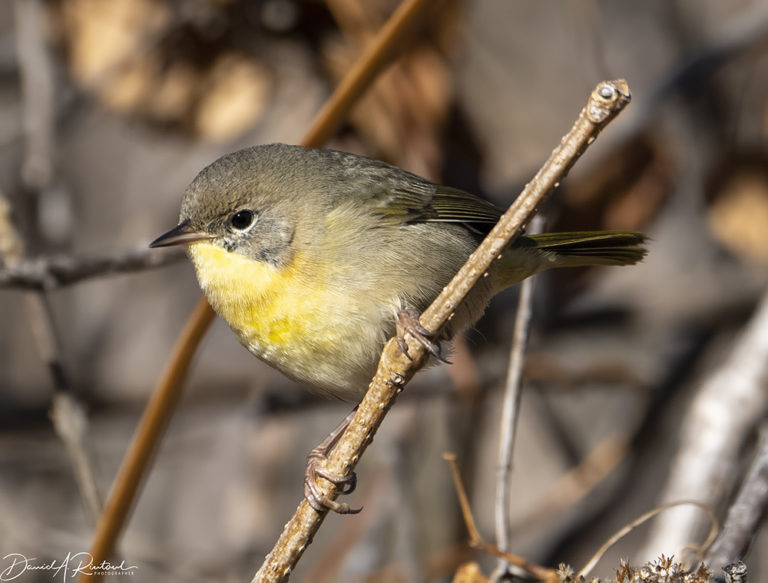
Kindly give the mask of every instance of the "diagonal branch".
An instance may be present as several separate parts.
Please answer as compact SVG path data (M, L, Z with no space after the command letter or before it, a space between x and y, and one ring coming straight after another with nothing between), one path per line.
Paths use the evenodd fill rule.
M453 279L421 317L421 325L433 332L439 332L475 284L486 272L503 251L521 232L547 194L557 186L571 167L607 124L628 104L630 97L626 81L601 82L592 93L570 132L564 137L538 172ZM345 475L353 470L397 396L427 358L425 348L416 341L408 341L409 359L400 350L392 338L384 348L377 371L351 423L329 456L325 469L332 474ZM317 512L303 499L293 517L286 525L278 541L251 583L280 582L286 580L323 522L327 512ZM333 500L338 494L336 486L324 480L319 483L321 494Z

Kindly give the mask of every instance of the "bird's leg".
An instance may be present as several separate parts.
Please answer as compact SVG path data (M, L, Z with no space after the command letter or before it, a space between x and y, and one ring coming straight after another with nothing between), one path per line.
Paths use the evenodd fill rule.
M349 494L356 488L356 474L353 472L348 475L341 475L330 473L321 466L327 459L328 455L350 424L357 409L356 406L342 421L319 445L312 449L309 455L305 472L304 491L305 497L312 508L319 512L329 510L342 514L357 514L362 508L352 509L348 504L335 501L330 499L319 490L316 478L321 477L340 487L340 494Z
M415 307L405 307L399 312L396 324L396 341L403 354L410 359L407 345L404 339L406 332L423 345L427 351L441 361L450 364L450 362L442 356L440 343L429 338L435 336L420 324L420 313Z

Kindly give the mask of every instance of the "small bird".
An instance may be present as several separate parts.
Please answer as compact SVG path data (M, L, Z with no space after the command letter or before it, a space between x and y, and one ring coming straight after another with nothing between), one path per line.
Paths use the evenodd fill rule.
M201 287L214 310L227 322L243 345L256 356L316 393L347 400L360 399L372 378L384 343L395 334L399 315L405 310L424 311L460 268L503 212L499 208L469 193L435 183L385 163L349 153L280 144L254 146L222 157L201 171L184 194L178 226L154 240L150 247L186 245ZM481 280L450 323L445 335L449 338L475 324L495 294L533 274L553 267L634 264L644 257L644 234L621 232L575 232L520 236L493 265L487 278Z
M272 143L248 148L221 157L200 172L183 195L179 224L152 242L151 247L186 245L202 290L215 311L226 321L242 344L257 357L317 393L345 400L361 398L374 374L382 348L389 338L405 331L424 338L417 317L440 293L503 213L488 201L457 189L442 186L386 163L344 152ZM448 339L476 323L495 294L537 272L554 267L633 264L645 257L644 234L628 232L572 232L521 236L507 248L458 309L442 336ZM439 356L436 343L426 343Z

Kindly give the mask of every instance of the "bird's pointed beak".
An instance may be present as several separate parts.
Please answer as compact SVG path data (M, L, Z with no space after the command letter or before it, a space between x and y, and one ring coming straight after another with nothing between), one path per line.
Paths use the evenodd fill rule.
M182 245L187 245L199 241L213 238L212 234L202 231L197 231L190 227L186 221L181 223L169 231L160 236L150 243L149 247L152 248L173 246Z

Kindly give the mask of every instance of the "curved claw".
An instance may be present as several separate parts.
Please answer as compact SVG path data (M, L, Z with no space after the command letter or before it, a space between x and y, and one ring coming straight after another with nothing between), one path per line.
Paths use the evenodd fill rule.
M441 346L439 342L429 339L434 335L422 326L419 320L420 312L412 307L407 307L399 312L396 324L396 341L400 349L407 358L412 359L408 351L407 343L403 340L406 333L410 334L416 340L423 345L426 350L443 363L452 364L442 356Z
M304 491L305 497L312 508L319 512L323 512L329 510L341 514L358 514L363 508L352 508L346 503L340 503L329 498L320 491L317 484L317 477L321 477L331 482L340 488L340 494L349 494L356 488L357 478L355 472L344 476L328 472L324 469L317 466L321 458L325 457L317 452L313 451L308 462L305 478L305 487Z
M317 484L317 478L322 477L337 486L339 494L349 494L355 489L357 482L357 475L353 472L347 475L334 474L326 470L322 465L327 459L328 454L348 426L354 416L355 410L353 410L328 436L325 440L311 451L309 455L305 472L305 481L304 494L311 507L318 512L332 511L341 514L355 514L360 512L362 508L351 508L347 503L340 503L331 499L321 491Z
M313 472L315 476L319 476L331 482L340 488L340 494L347 494L351 493L355 490L357 483L357 476L355 472L345 475L334 474L329 472L323 468L319 467L314 467Z

